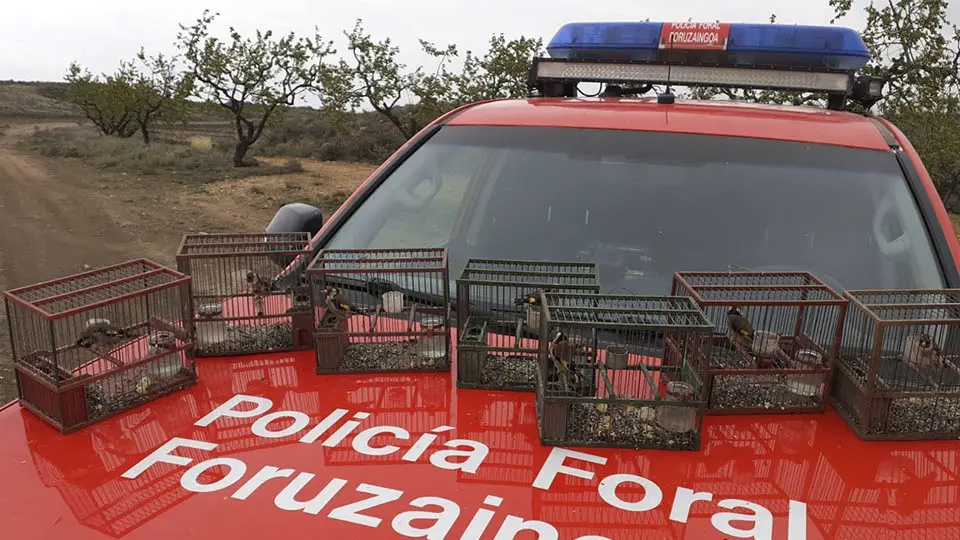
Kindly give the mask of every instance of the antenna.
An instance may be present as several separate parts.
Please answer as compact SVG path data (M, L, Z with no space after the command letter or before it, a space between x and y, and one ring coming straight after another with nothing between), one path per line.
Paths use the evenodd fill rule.
M671 90L670 81L671 83L672 60L673 40L673 36L671 33L667 58L668 68L666 88L664 92L658 95L658 104L673 104L675 101L675 97Z

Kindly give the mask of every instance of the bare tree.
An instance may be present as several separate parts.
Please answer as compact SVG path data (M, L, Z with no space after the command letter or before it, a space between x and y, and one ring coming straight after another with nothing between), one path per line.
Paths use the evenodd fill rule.
M181 25L178 41L194 83L194 95L217 103L232 114L237 138L233 160L234 165L238 167L249 165L244 159L250 148L261 136L265 127L278 112L297 103L298 98L308 91L316 90L326 77L329 67L323 62L326 57L335 53L332 42L323 42L318 34L313 38L298 38L292 32L275 40L272 31L257 31L253 38L245 38L231 26L229 30L229 39L225 41L210 35L209 26L217 15L205 10L203 14L192 26Z

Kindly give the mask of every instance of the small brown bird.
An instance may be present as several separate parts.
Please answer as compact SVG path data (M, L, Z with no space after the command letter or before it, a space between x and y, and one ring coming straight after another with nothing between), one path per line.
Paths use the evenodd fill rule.
M754 335L754 328L750 322L741 312L738 306L733 306L727 313L727 317L730 328L733 332L743 338L748 342L752 342Z
M264 311L263 300L270 292L274 290L274 285L272 281L265 278L253 271L248 271L246 275L246 279L248 290L253 296L257 312L257 316L264 316Z
M569 339L563 331L558 329L550 344L550 353L561 365L565 371L569 371L569 364L575 351L575 345Z
M577 345L571 341L563 331L558 329L550 343L550 353L553 360L552 365L556 366L556 370L552 372L548 382L556 382L561 375L569 379L575 384L579 384L580 380L579 373L570 369L570 363L574 355L577 351Z
M535 291L525 295L521 295L515 299L515 305L520 306L534 306L539 305L540 301L539 295L539 291Z
M944 367L945 361L941 352L931 336L927 334L922 334L916 337L912 346L908 345L909 350L904 356L905 360L921 371L928 371Z
M325 288L325 303L326 309L324 314L319 323L320 328L335 328L339 326L342 321L350 317L355 311L353 307L341 298L339 289L331 287Z
M104 319L92 319L81 333L79 338L76 343L80 347L93 350L99 354L103 351L108 351L127 340L138 336L119 327L108 320Z

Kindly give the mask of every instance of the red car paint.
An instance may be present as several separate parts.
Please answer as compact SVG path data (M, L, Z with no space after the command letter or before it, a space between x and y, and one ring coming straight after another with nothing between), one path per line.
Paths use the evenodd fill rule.
M533 394L457 390L452 374L318 376L310 352L198 360L200 381L195 387L168 396L65 437L14 403L0 408L0 538L205 538L209 539L268 538L378 539L407 537L434 525L435 539L701 539L750 538L783 540L960 538L960 442L860 442L832 409L822 415L706 417L701 452L576 449L581 459L567 457L555 479L541 473L564 452L539 445ZM876 127L863 117L831 111L708 103L661 106L647 100L520 100L469 105L437 121L456 125L550 125L685 132L767 138L878 149L888 148ZM914 162L957 262L960 249L947 214L916 152L898 129L884 122ZM246 418L219 417L206 424L200 420L232 399L269 400L270 407ZM450 449L477 448L476 442L490 449L475 471L456 469L469 466L470 456L452 457ZM143 461L176 438L182 439L170 453L185 457L180 464ZM282 495L298 482L302 488L294 501L318 500L309 513L295 508ZM362 452L365 433L370 447L396 449L382 456ZM351 514L349 504L370 499L375 506ZM218 464L203 474L196 474L204 465ZM237 417L250 408L237 405ZM438 518L445 507L449 523ZM476 441L460 447L453 440Z

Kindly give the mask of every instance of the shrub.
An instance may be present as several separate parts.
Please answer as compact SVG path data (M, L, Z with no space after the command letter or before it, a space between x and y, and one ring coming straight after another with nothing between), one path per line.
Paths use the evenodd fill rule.
M225 179L262 175L286 174L304 171L299 160L291 159L278 166L262 165L256 167L234 168L231 162L231 156L226 150L202 149L192 144L175 144L168 142L156 142L146 146L137 138L124 139L100 136L88 129L68 128L36 131L20 143L45 156L77 159L98 169L143 176L165 175L174 177L179 182L207 182Z
M367 113L348 115L341 126L333 126L328 118L318 111L308 110L294 110L288 112L283 121L264 133L263 137L253 149L257 154L268 156L289 156L327 161L341 161L380 164L405 142L393 126L379 114Z

